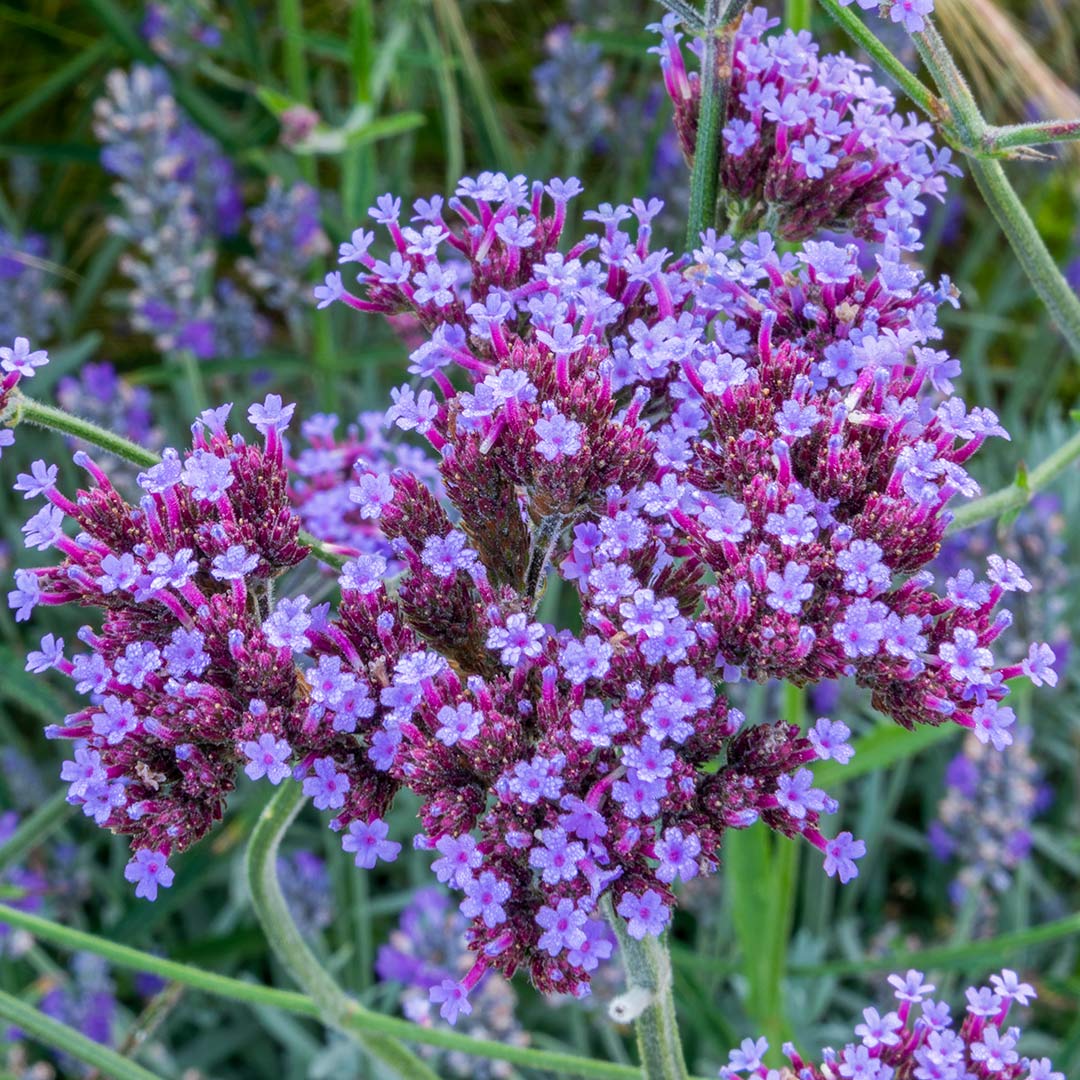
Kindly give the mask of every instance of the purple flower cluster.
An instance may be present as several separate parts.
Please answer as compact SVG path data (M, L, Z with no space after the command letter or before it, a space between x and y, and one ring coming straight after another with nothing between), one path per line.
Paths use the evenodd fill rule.
M48 244L44 236L31 233L18 236L0 227L0 341L9 341L20 334L36 341L46 341L52 336L63 302L62 296L54 286L44 262L48 257Z
M599 137L613 126L614 115L608 98L613 75L612 65L603 60L601 46L577 39L570 24L559 24L545 35L544 45L547 58L533 70L533 81L537 97L543 108L548 128L569 150L577 151L588 150Z
M263 332L250 300L228 282L221 282L216 293L210 288L216 257L215 238L234 234L242 222L243 202L230 160L216 143L181 114L164 71L135 64L131 71L113 70L107 78L107 94L95 105L95 133L104 146L102 163L118 180L114 188L123 210L109 219L110 231L128 240L135 249L126 255L121 266L134 286L130 299L132 324L137 330L152 335L161 352L187 348L200 358L251 354Z
M352 294L336 272L316 291L321 303L417 318L429 336L410 356L415 382L395 390L387 422L425 436L442 455L441 473L456 519L408 473L361 475L352 497L377 522L406 570L392 596L363 559L343 575L342 627L355 652L380 672L379 705L365 736L376 768L423 798L421 846L435 849L437 877L463 892L477 963L459 988L464 993L488 968L527 967L540 990L585 992L596 959L588 950L600 898L607 894L633 937L660 934L671 919L674 883L716 870L722 832L761 820L787 836L803 836L824 853L826 872L848 881L865 846L846 831L826 839L820 819L838 804L813 786L812 761L851 758L845 725L821 718L809 733L778 722L749 728L713 686L716 679L786 679L801 685L844 676L872 689L875 706L902 724L956 722L999 749L1011 741L1006 679L1046 676L1045 645L1019 664L999 668L988 647L1009 622L993 609L1003 594L1026 584L1015 564L991 557L987 582L962 579L938 596L922 568L935 554L949 519L948 500L978 491L963 465L989 435L1005 435L991 412L967 408L951 391L958 364L937 348L936 307L954 298L947 282L934 289L888 245L871 277L858 271L854 249L817 241L782 256L766 234L741 246L708 232L691 258L649 248L658 200L588 212L601 228L563 254L556 247L577 180L536 183L489 173L462 181L453 199L418 200L403 226L400 200L384 195L370 213L390 234L392 250L384 259L371 254L372 234L359 228L341 248L341 264L357 263L363 295ZM580 590L583 630L577 635L539 623L534 613L551 563Z
M241 260L238 265L269 307L296 314L301 306L309 306L311 271L314 262L330 250L329 242L320 225L320 210L318 192L306 183L296 183L287 188L277 177L271 179L264 202L250 212L251 240L255 250L254 257Z
M1022 1033L1017 1025L1006 1024L1013 1005L1025 1007L1037 996L1034 989L1008 968L990 979L991 985L966 989L966 1010L958 1023L947 1004L932 998L935 986L925 983L923 973L914 970L888 977L898 1006L883 1014L873 1007L863 1009L863 1020L853 1031L859 1041L846 1044L840 1051L824 1049L819 1063L807 1062L790 1043L782 1048L792 1071L767 1068L762 1061L769 1048L767 1039L744 1039L739 1049L731 1051L728 1065L720 1070L721 1080L734 1080L738 1077L778 1080L789 1075L804 1080L900 1080L911 1076L920 1080L1066 1080L1047 1058L1030 1059L1016 1049Z
M217 49L221 45L222 35L209 3L204 0L154 0L147 5L141 28L142 36L158 56L172 65L183 67L193 64L204 54Z
M16 337L12 345L0 347L0 456L5 448L14 444L14 432L6 424L14 421L12 414L16 406L16 388L22 379L33 377L35 370L48 362L47 351L32 349L26 337Z
M417 889L387 941L378 951L375 968L380 979L401 984L400 1004L407 1018L428 1027L442 1023L432 1007L432 990L439 999L443 994L460 1009L459 1027L471 1037L493 1039L505 1045L527 1045L528 1039L516 1015L517 998L509 982L496 972L489 972L474 990L470 1001L455 994L461 970L469 967L468 920L457 910L445 893L434 887ZM423 1048L442 1077L494 1078L509 1075L503 1062L485 1062L462 1054Z
M937 808L938 817L930 826L929 838L933 854L942 861L957 864L957 871L949 892L956 905L973 902L978 920L985 926L997 912L997 897L1007 889L1018 866L1029 856L1032 844L1031 827L1034 818L1046 807L1049 792L1042 780L1041 770L1031 755L1031 730L1020 728L1006 758L971 736L966 739L962 751L953 758L946 771L946 790Z
M28 659L28 670L63 672L92 702L46 733L78 741L74 757L62 767L71 802L102 827L131 836L134 856L125 873L140 895L152 899L173 880L167 857L203 836L219 817L238 768L279 781L278 765L291 748L313 760L350 741L338 730L305 730L304 684L291 658L304 645L304 631L320 618L304 598L269 600L271 580L307 554L297 542L298 521L289 508L281 433L293 410L273 395L247 414L264 439L260 447L224 430L229 407L206 412L193 427L193 448L182 456L172 449L137 478L143 494L136 507L124 502L105 473L82 451L74 460L89 473L94 485L70 500L56 488L57 468L38 461L15 485L28 498L42 495L47 503L23 528L28 546L60 552L60 565L17 571L9 601L17 620L26 619L37 605L76 604L104 611L101 629L84 626L77 635L87 650L68 658L63 640L49 633ZM64 518L71 518L80 530L74 540L63 531Z
M845 230L870 241L891 238L903 248L919 247L918 219L926 211L922 196L943 197L946 175L958 173L947 147L937 151L931 141L933 125L897 114L892 94L863 73L868 69L843 54L821 55L807 32L767 36L765 32L779 23L758 7L744 17L735 37L719 182L727 197L730 217L744 233L760 223L779 239L804 240L825 229ZM687 69L674 15L653 26L664 39L658 48L666 88L675 108L675 123L687 160L693 159L700 106L700 77Z
M377 476L398 467L423 480L437 493L439 489L439 474L435 463L418 448L403 442L392 442L385 437L382 413L363 413L341 433L339 418L332 414L315 414L302 422L301 429L306 445L293 451L288 461L290 476L290 499L305 528L320 539L351 555L377 553L392 559L392 552L373 519L364 513L365 502L352 497L358 471L371 478L366 484L378 484Z

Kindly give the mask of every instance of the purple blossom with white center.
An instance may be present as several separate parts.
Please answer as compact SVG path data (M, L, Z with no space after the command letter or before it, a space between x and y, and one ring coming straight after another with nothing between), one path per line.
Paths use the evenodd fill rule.
M503 903L511 896L511 889L508 883L499 879L495 874L489 871L484 871L477 876L467 881L464 886L465 898L460 905L461 912L468 918L480 918L489 930L506 921L507 917Z
M315 806L318 810L339 809L343 806L350 787L350 782L347 774L338 770L335 760L329 757L316 759L313 763L313 774L305 778L303 784L303 794L312 798Z
M639 895L629 892L624 893L616 908L617 913L627 921L627 932L629 936L639 941L648 936L656 937L662 934L670 919L670 909L664 904L662 896L654 890L648 889Z
M487 633L487 648L500 650L500 661L510 667L516 667L522 663L523 658L535 659L541 655L543 648L542 643L545 637L545 630L541 624L534 622L530 623L527 615L523 613L515 613L508 616L503 627L492 627Z
M156 900L159 888L169 888L174 880L174 872L167 864L166 856L159 852L145 849L141 849L136 851L124 870L125 879L136 885L136 896L151 901Z
M366 869L373 869L378 861L393 862L401 852L401 844L388 839L389 827L387 823L379 818L369 822L356 820L350 823L347 833L342 840L342 846L345 851L354 854L355 866Z
M288 762L293 752L287 740L276 738L272 733L264 732L257 739L244 742L241 748L248 762L244 769L245 774L252 780L258 780L265 777L275 786L291 774Z

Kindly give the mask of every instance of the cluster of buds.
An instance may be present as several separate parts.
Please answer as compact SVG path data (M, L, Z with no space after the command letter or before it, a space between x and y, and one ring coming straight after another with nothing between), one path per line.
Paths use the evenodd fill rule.
M12 346L0 347L0 456L5 447L10 447L14 442L14 431L3 424L12 419L11 414L16 405L15 394L18 385L22 379L32 377L37 369L48 362L48 355L46 351L32 349L26 337L16 337Z
M721 1080L781 1080L789 1076L804 1080L905 1080L909 1077L931 1080L1066 1080L1047 1058L1029 1059L1016 1050L1022 1032L1017 1025L1006 1025L1012 1005L1027 1006L1036 996L1035 990L1008 968L990 978L991 986L971 987L965 991L967 1006L958 1026L947 1003L930 998L936 987L924 982L923 973L914 970L888 977L898 1006L882 1015L874 1006L863 1009L863 1022L853 1029L859 1041L848 1043L838 1052L830 1048L822 1051L820 1063L807 1062L790 1043L782 1050L790 1063L790 1070L769 1069L762 1060L769 1050L767 1039L746 1039L729 1056L729 1064L720 1071Z
M763 7L746 14L735 34L719 182L741 232L761 223L779 239L804 240L825 229L841 230L872 241L891 236L904 248L919 247L917 220L925 211L921 196L943 197L946 174L958 174L947 147L937 151L931 141L933 125L896 114L892 94L863 73L868 69L843 54L821 55L807 32L765 36L780 20L770 19ZM693 160L702 95L699 74L687 70L674 15L651 27L663 36L657 51L685 157Z
M150 899L173 878L165 859L203 836L219 817L238 768L279 779L280 763L293 753L313 759L347 739L339 732L304 723L310 690L292 661L293 646L306 642L302 632L316 617L303 597L270 603L270 582L307 555L297 540L299 524L289 505L281 432L293 411L273 395L248 413L265 440L260 447L224 430L229 407L207 411L193 427L193 448L182 456L172 449L137 478L143 495L136 507L125 502L102 469L82 450L74 458L94 482L71 500L56 488L58 469L39 460L15 485L28 498L43 496L48 503L24 527L27 546L61 553L60 565L17 571L9 603L21 621L38 605L75 604L103 611L101 628L82 627L78 638L88 649L68 658L62 640L49 633L28 659L28 670L63 672L92 702L46 734L80 741L73 759L62 768L71 801L103 827L131 836L135 854L126 874ZM63 532L65 517L79 526L74 539Z

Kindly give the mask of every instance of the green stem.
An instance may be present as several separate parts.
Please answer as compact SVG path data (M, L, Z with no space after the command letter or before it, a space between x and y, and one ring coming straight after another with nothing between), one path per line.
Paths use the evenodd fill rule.
M28 423L75 437L142 468L151 468L162 460L157 454L92 422L82 419L59 408L16 393L11 409L10 424ZM301 528L298 535L299 542L310 549L313 556L333 568L339 569L347 562L347 557Z
M343 991L309 948L291 916L277 877L278 850L282 837L307 800L297 783L285 783L279 787L263 811L249 840L246 860L248 884L254 908L268 940L281 962L317 1005L323 1022L347 1034L373 1059L404 1080L438 1080L437 1076L421 1059L395 1039L384 1034L362 1033L348 1026L344 1020L354 1011L366 1011Z
M1036 291L1050 312L1074 355L1080 356L1080 299L1066 281L999 162L972 156L969 166L982 195L1009 241L1018 259ZM913 35L916 46L954 118L964 148L977 154L982 150L987 126L974 97L943 39L931 20L927 19L925 30Z
M627 1021L633 1020L637 1038L643 1080L688 1080L688 1072L683 1055L674 1003L672 967L666 939L647 936L638 941L629 935L625 921L613 911L609 896L600 901L616 935L627 978L627 991L613 1002L609 1011L614 1019Z
M117 1053L113 1050L89 1039L76 1030L45 1015L21 1000L0 990L0 1019L16 1026L41 1043L55 1048L102 1072L113 1080L162 1080L159 1076Z
M841 6L838 0L818 0L821 5L851 38L869 54L918 107L940 124L947 120L947 112L941 100L898 59L892 53L865 24L853 9Z
M0 874L20 860L25 854L41 843L58 828L66 820L73 808L66 800L66 791L60 790L40 805L26 818L20 824L7 840L0 847Z
M1080 140L1080 120L1051 120L1033 123L1004 126L990 126L985 129L981 142L983 150L988 154L1010 156L1010 151L1021 150L1033 146L1060 142Z
M949 529L951 534L982 522L1022 508L1028 504L1036 493L1050 484L1080 457L1080 432L1078 432L1027 474L1021 483L1016 482L962 506L957 510Z
M151 954L0 904L0 923L23 929L36 937L72 951L85 951L102 957L115 967L154 974L204 993L242 1003L273 1008L315 1020L322 1020L322 1012L313 999L299 992L277 989L208 971ZM405 1020L355 1008L343 1020L344 1026L356 1032L381 1034L473 1057L499 1061L560 1076L581 1077L590 1080L640 1080L640 1071L629 1066L593 1060L559 1052L541 1050L472 1037L444 1028L422 1027Z
M811 0L785 0L785 13L784 20L785 26L795 32L809 29L811 25Z
M707 0L703 33L703 51L701 59L701 99L690 186L690 197L687 226L687 248L692 251L699 242L700 233L714 224L717 200L719 159L727 93L731 75L730 58L732 34L720 26L720 0ZM726 47L723 39L726 32L727 36Z

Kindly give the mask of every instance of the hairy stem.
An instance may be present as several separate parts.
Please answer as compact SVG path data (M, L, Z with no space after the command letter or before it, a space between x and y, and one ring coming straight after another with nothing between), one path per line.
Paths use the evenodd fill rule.
M971 171L983 197L1001 227L1035 290L1053 317L1074 355L1080 356L1080 299L1066 281L999 162L974 156L970 158ZM946 103L954 120L964 148L976 155L982 150L987 127L974 96L943 39L931 20L927 19L924 31L912 35L916 46Z
M10 422L13 426L19 423L27 423L59 432L79 439L141 468L149 468L159 463L161 459L157 454L96 424L78 417L60 408L43 403L16 392ZM313 556L335 569L340 569L347 559L344 555L304 530L300 530L298 540L310 550Z
M263 811L249 840L246 860L248 884L254 908L268 940L279 959L317 1005L323 1022L347 1034L372 1058L402 1080L437 1080L436 1074L415 1054L395 1039L384 1034L362 1033L344 1023L348 1015L363 1008L346 995L308 946L291 916L277 877L278 850L282 837L306 801L300 785L286 782L274 794Z
M701 58L701 99L690 187L690 197L687 226L687 247L692 250L699 241L700 233L713 224L717 199L719 158L727 92L730 81L730 39L727 46L727 72L722 71L723 53L720 20L720 0L707 0L703 32L703 50Z
M1080 432L1078 432L1027 474L1021 482L1016 482L962 506L957 510L948 531L952 533L971 527L981 522L1022 508L1029 503L1036 493L1049 485L1071 465L1080 458Z
M323 1017L316 1001L302 993L274 988L205 970L158 956L0 904L0 923L25 930L40 939L69 950L90 952L107 960L114 967L150 973L195 990L232 1001L273 1008L318 1021ZM421 1027L405 1020L355 1008L342 1019L345 1027L363 1033L379 1033L473 1057L499 1061L560 1076L602 1080L640 1080L640 1072L633 1067L579 1057L574 1055L475 1038L444 1028Z
M45 1015L13 995L0 991L0 1019L14 1025L39 1042L57 1049L98 1070L114 1080L162 1080L159 1076L107 1047L88 1038L78 1031Z
M1021 151L1029 147L1060 142L1080 140L1080 119L1072 120L1053 120L1005 126L990 126L985 129L981 142L983 151L991 155L1012 156L1012 152Z
M666 939L648 936L638 941L629 935L625 921L615 913L609 896L601 901L605 914L616 934L627 977L627 991L612 1002L609 1011L613 1019L622 1022L633 1022L638 1042L642 1077L646 1080L688 1080L688 1072L683 1055L674 1003L672 967Z

